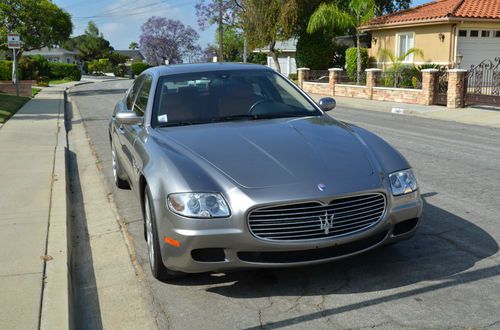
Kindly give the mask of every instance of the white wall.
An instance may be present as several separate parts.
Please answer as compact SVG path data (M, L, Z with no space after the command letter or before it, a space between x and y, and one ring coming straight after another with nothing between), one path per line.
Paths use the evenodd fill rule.
M278 60L280 64L281 68L281 73L285 75L293 74L297 73L296 63L295 58L292 54L288 54L284 53L286 54L281 54L278 56ZM267 66L271 68L276 69L274 62L272 58L273 57L268 56L267 59Z

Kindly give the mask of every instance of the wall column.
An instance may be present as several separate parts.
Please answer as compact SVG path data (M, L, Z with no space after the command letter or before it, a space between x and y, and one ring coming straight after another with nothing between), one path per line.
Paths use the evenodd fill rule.
M460 108L464 107L465 103L464 97L465 87L465 76L468 70L462 69L452 69L447 71L448 73L448 79L447 102L447 108L453 109Z
M340 77L339 77L343 69L339 68L330 68L329 70L328 68L329 74L329 90L331 91L331 95L334 96L335 94L335 86Z
M303 86L303 82L308 80L309 78L309 73L310 69L308 68L299 68L297 69L298 77L298 85L302 90Z
M425 69L421 70L422 74L422 88L423 96L419 103L425 105L432 105L434 100L435 85L437 82L437 74L439 71L438 69L434 69Z
M376 82L378 78L380 73L383 70L376 68L365 69L366 75L366 84L368 95L368 99L373 99L373 87L377 86L376 85Z

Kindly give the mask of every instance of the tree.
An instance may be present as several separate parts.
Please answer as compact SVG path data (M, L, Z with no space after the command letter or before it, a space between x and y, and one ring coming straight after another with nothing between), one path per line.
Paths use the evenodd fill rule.
M6 40L8 32L17 32L21 35L22 44L20 52L41 48L47 46L59 45L70 37L73 27L70 14L60 8L49 0L2 0L0 3L0 36L1 44Z
M331 30L339 28L347 29L351 28L355 29L357 53L357 67L356 82L359 83L361 71L360 34L359 27L369 21L375 16L377 8L374 0L350 0L346 10L340 9L336 4L332 3L327 4L325 3L321 4L318 9L314 12L310 18L307 29L307 32L312 33L326 29Z
M235 0L199 0L195 6L197 18L200 29L205 30L210 26L214 24L218 25L217 32L218 30L219 50L219 61L224 61L224 53L223 55L225 25L232 26L235 22L240 8L237 4Z
M280 65L278 59L278 52L275 47L277 41L287 40L293 36L295 29L295 24L298 19L298 5L296 0L244 0L242 3L243 9L240 14L241 24L249 42L250 47L255 48L269 47L269 52L275 64L277 71L281 71Z
M114 49L110 46L110 42L104 38L103 34L100 32L97 26L94 21L89 21L86 29L83 35L78 36L71 39L64 43L63 47L71 50L75 49L79 50L81 54L80 57L86 61L90 61L103 58L107 58Z
M141 51L144 55L148 63L154 65L162 65L167 60L172 64L182 62L184 53L191 52L197 48L196 42L199 38L198 34L192 27L184 25L181 21L160 17L153 16L144 23L141 28L141 33L139 42Z
M131 42L129 45L129 49L131 50L135 50L139 48L139 46L137 42Z

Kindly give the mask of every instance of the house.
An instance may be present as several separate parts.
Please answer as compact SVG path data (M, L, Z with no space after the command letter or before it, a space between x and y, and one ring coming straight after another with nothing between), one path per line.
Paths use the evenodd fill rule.
M281 73L287 76L290 74L297 74L296 61L296 49L297 39L293 38L285 41L280 41L276 42L275 48L278 52L278 60L280 64L281 69ZM264 48L260 49L257 49L252 52L257 53L264 53L268 54L267 59L267 66L271 68L276 69L276 67L272 58L269 54L269 48Z
M376 58L378 67L383 67L389 63L383 61L379 53L379 49L386 48L399 56L411 48L420 48L424 54L424 59L412 54L407 57L404 62L418 65L426 63L445 65L451 68L464 68L469 69L472 65L476 65L486 59L493 60L500 55L500 0L438 0L405 10L375 18L360 28L364 31L370 32L372 36L370 55Z
M139 50L115 50L113 51L123 56L126 56L128 59L126 63L126 64L130 64L136 62L143 62L145 58Z
M48 61L53 62L65 63L72 64L78 64L78 60L75 58L81 53L77 50L73 51L67 50L63 48L56 48L42 47L44 48L28 51L23 52L23 56L32 56L39 55L45 57Z

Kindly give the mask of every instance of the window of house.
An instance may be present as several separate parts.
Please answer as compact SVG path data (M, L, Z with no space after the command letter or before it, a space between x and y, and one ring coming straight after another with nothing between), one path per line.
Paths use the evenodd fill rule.
M477 30L471 30L470 33L470 37L478 37L479 35L479 31Z
M490 37L490 31L488 30L482 30L481 33L481 37Z
M496 31L495 32L495 37L500 38L500 30Z
M461 37L466 37L467 35L467 30L459 30L459 32L458 36Z
M414 47L414 33L412 32L408 32L410 33L405 33L397 34L397 55L398 57L403 55L404 54L410 49ZM413 61L413 54L409 54L405 59L404 62L409 62Z

